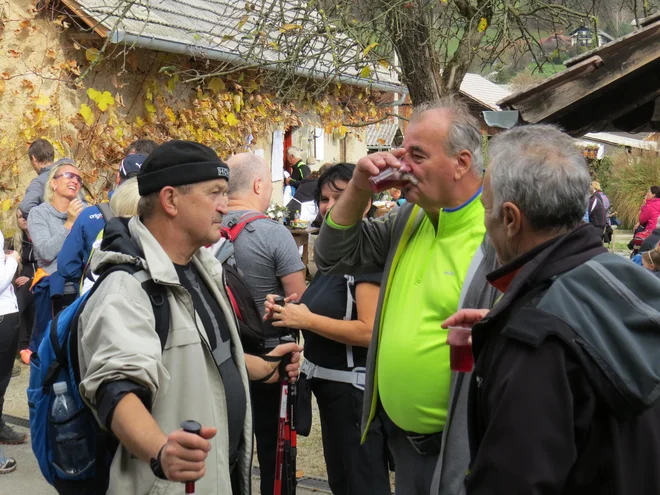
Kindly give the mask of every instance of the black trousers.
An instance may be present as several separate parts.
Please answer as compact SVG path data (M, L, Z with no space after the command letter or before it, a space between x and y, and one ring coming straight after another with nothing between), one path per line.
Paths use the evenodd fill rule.
M18 348L21 350L28 348L34 323L35 309L33 296L30 290L30 282L29 282L16 289L16 294L19 310L20 317L19 324L19 343Z
M391 495L390 487L388 461L387 434L382 419L378 416L372 421L365 444L361 444L361 418L364 393L349 384L313 379L311 383L311 388L317 400L320 415L324 453L328 475L328 481L333 495Z
M4 397L11 378L13 367L18 345L18 331L19 313L18 312L0 316L0 417L1 419L4 402Z
M271 384L256 383L252 382L250 385L253 416L253 427L256 439L256 448L260 471L260 485L261 495L272 495L274 488L275 469L277 445L277 438L279 411L280 393L279 383Z

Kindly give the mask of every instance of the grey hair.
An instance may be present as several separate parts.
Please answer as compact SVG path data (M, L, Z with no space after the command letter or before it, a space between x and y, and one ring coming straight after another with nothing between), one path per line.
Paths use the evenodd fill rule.
M160 203L160 191L156 191L146 196L141 196L137 204L137 214L141 220L149 219L153 217ZM179 193L184 195L189 193L192 189L192 184L185 184L187 185L174 186Z
M125 218L137 215L138 203L140 199L138 188L137 177L134 177L123 182L115 191L110 200L110 208L115 216Z
M61 159L53 164L52 168L49 173L49 174L44 191L44 202L49 202L53 199L54 191L50 184L51 182L60 171L64 167L70 166L77 169L79 171L76 166L74 161L70 159Z
M493 138L489 146L490 163L489 167L493 204L492 216L500 216L502 207L505 202L510 202L516 205L525 216L535 231L548 231L574 228L580 223L587 209L591 180L586 163L573 138L551 125L531 125L511 129Z
M230 169L230 178L228 186L229 198L235 197L240 194L250 191L253 185L255 180L259 178L265 181L270 179L270 171L266 162L258 156L252 153L241 153L231 157L226 161Z
M302 150L295 146L290 146L287 150L287 155L293 156L293 157L298 159L302 159L302 154L303 156Z
M472 172L478 178L483 178L484 166L482 143L482 136L478 120L470 113L467 105L453 96L447 96L435 101L422 103L414 108L411 121L417 120L425 112L436 110L444 110L450 113L452 117L450 126L445 143L446 153L451 157L458 155L461 151L466 150L472 154Z

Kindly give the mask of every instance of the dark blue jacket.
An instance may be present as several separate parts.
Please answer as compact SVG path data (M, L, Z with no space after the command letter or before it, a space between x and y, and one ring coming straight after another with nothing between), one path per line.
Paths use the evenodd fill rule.
M51 296L62 294L65 282L72 282L78 288L82 276L94 243L99 233L105 226L105 220L99 208L94 205L86 208L82 211L74 223L57 258L58 274L57 280L51 280Z

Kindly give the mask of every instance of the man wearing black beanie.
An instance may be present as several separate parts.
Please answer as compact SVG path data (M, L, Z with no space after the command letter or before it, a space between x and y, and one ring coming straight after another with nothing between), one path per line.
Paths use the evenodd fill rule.
M187 141L171 141L156 148L144 162L138 180L140 196L138 215L127 222L116 218L108 223L101 248L92 257L92 268L100 275L115 265L131 262L142 269L137 275L122 271L110 273L91 296L79 321L81 392L100 422L120 440L108 475L108 494L181 493L179 482L196 480L198 493L243 495L250 492L252 428L248 384L250 380L277 381L278 358L293 352L292 364L286 367L290 378L298 375L300 347L296 344L280 345L270 353L271 361L243 354L235 316L223 282L222 266L203 246L219 241L222 218L227 211L228 168L210 147ZM142 283L149 278L166 293L169 310L169 331L164 345L155 329L153 308ZM198 435L178 429L182 420L194 419L203 425Z

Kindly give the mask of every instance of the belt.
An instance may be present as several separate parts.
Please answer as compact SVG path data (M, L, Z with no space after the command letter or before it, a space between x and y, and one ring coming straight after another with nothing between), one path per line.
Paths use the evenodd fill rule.
M423 456L434 456L439 454L441 450L443 431L427 435L403 431L404 435L416 453Z
M300 366L300 372L305 374L308 379L317 378L337 382L350 384L362 391L364 391L365 385L365 380L366 368L362 367L356 367L349 371L345 371L326 368L313 364L306 358Z

